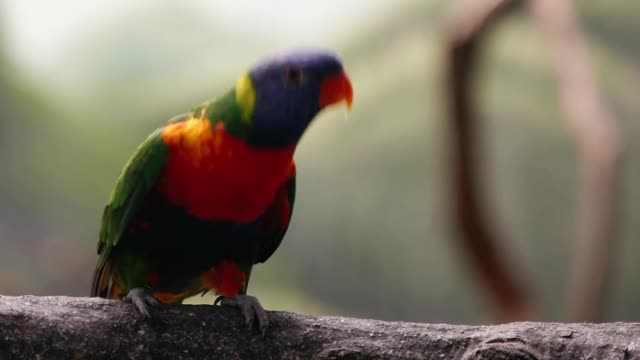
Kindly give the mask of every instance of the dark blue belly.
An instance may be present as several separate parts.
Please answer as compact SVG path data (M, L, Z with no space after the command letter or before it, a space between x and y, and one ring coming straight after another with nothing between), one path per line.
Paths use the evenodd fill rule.
M198 219L181 208L169 203L159 191L153 189L148 195L144 204L135 215L125 238L121 239L122 247L118 246L113 250L126 252L140 258L141 261L148 263L152 272L156 272L158 281L153 291L170 292L180 292L198 276L224 260L229 260L250 271L257 254L260 225L260 218L246 225L223 220L214 221Z

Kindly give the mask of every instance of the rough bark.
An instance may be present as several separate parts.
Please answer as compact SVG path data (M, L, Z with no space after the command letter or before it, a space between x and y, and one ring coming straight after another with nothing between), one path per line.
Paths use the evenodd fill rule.
M183 359L200 358L235 359L465 359L640 359L640 324L588 324L514 323L495 326L475 326L407 323L333 317L310 316L284 312L270 312L271 325L265 338L247 331L238 312L233 309L202 305L167 305L153 312L154 318L150 321L141 320L130 304L95 298L45 297L0 297L0 359Z

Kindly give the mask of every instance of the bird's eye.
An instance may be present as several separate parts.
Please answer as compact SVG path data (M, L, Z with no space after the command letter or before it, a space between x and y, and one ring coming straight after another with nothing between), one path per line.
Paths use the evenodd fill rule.
M287 67L284 71L283 76L283 80L285 84L293 86L298 86L302 84L303 80L303 75L302 71L298 68L294 67Z

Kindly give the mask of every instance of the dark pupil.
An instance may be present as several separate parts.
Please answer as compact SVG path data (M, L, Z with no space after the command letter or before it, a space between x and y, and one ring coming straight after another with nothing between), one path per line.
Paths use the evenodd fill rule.
M299 85L301 82L302 78L302 74L300 69L294 68L287 68L285 71L284 75L284 79L287 84L295 85Z

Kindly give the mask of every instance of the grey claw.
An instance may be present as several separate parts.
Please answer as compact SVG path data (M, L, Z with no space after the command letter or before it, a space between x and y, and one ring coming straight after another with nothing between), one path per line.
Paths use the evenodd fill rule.
M246 326L250 329L253 328L254 317L253 310L250 306L245 306L242 310L245 321Z
M264 337L269 324L269 320L266 311L261 307L259 303L258 302L258 306L260 306L260 310L262 310L256 312L258 323L258 327L261 333L262 337Z
M160 302L152 296L151 292L148 288L144 287L132 288L127 295L122 299L125 301L131 302L136 308L143 318L150 319L151 315L149 311L149 307L156 307L160 305Z
M257 327L264 338L269 322L267 313L255 297L247 295L237 295L229 297L219 297L215 300L214 304L218 303L222 306L227 306L236 307L240 309L245 320L245 324L252 330L257 322Z

